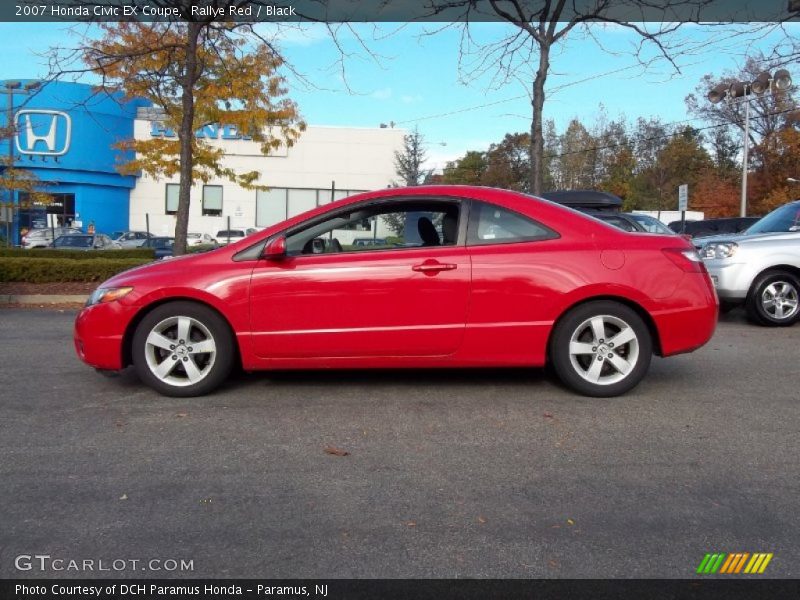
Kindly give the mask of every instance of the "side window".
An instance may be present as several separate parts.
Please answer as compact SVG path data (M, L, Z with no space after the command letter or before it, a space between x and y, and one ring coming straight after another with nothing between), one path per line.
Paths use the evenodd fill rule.
M471 245L499 244L543 240L557 238L559 234L521 214L505 208L483 202L473 201L471 205L471 210L467 241Z
M290 234L287 238L287 253L293 255L353 252L455 245L458 239L460 209L458 201L424 201L406 200L362 206L355 206L350 210Z

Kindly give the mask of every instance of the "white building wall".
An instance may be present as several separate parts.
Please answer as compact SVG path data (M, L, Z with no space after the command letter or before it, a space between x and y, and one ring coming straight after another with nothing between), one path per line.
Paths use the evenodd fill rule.
M259 182L273 190L260 201L281 202L281 196L288 199L286 211L272 206L269 211L262 211L262 222L256 223L257 190L246 190L227 180L210 180L207 185L220 185L223 189L222 216L204 216L202 204L203 186L201 181L192 188L188 231L213 234L227 227L228 217L232 228L264 227L279 221L277 214L293 216L313 205L329 202L331 185L335 181L335 200L357 192L386 188L395 178L394 152L402 150L404 130L387 128L357 128L309 126L294 147L281 150L267 157L261 155L258 144L245 140L210 140L211 144L226 149L225 166L239 172L260 171ZM149 214L150 231L157 235L174 235L175 217L166 213L166 184L178 184L178 178L155 180L143 174L130 194L130 229L143 231ZM151 139L151 121L137 119L133 133L137 139ZM316 193L306 191L292 194L292 189L321 190ZM271 217L264 222L263 215L268 213Z

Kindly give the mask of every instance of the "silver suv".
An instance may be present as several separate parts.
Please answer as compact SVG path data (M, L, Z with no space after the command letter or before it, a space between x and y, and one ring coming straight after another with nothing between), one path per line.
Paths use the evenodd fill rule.
M793 201L774 210L740 234L697 238L693 241L698 248L714 283L723 309L744 303L750 319L762 325L780 326L792 324L800 318L800 201Z

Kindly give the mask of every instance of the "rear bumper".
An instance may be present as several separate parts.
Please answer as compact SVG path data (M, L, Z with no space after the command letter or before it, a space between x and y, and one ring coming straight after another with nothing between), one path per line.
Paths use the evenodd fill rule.
M81 360L92 367L109 370L118 370L124 368L123 355L123 342L126 329L128 324L135 313L135 308L123 305L118 302L111 302L84 308L78 315L75 322L73 339L76 352Z
M710 280L706 274L687 273L670 301L673 307L652 313L659 335L662 357L691 352L705 345L712 337L716 328L719 310L718 300Z

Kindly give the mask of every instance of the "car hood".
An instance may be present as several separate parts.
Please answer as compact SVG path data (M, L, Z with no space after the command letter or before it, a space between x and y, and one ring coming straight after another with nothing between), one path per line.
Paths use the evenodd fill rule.
M202 261L207 253L201 254L187 254L176 257L172 257L167 260L158 260L123 271L119 273L102 283L100 287L117 287L129 285L134 285L139 280L150 276L157 273L161 273L173 271L182 273L194 263Z
M734 241L738 244L753 242L769 241L795 240L800 239L800 232L772 232L768 233L748 234L745 233L731 234L724 234L694 238L691 242L697 247L705 245L711 242L717 242Z

